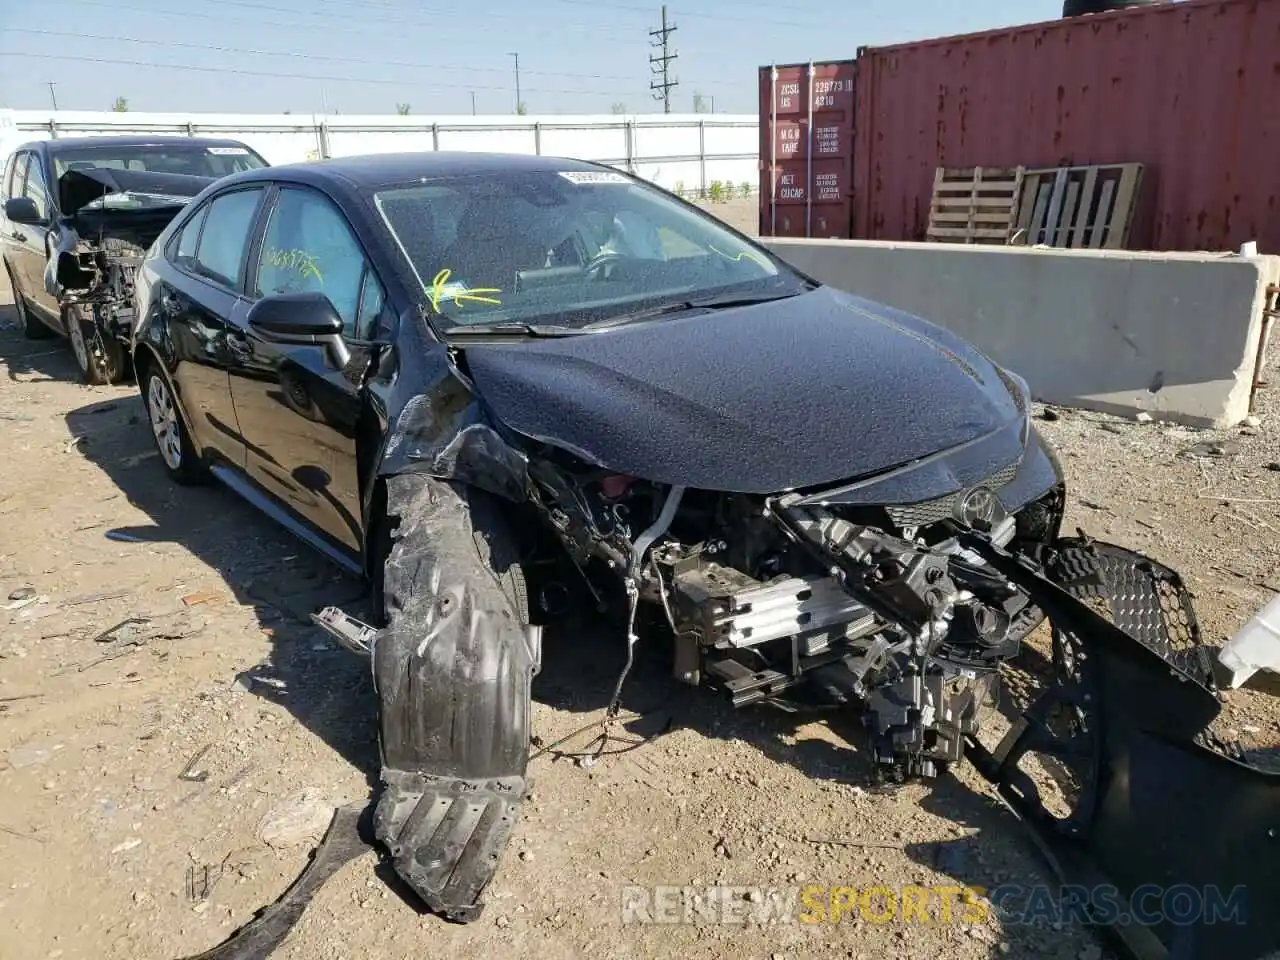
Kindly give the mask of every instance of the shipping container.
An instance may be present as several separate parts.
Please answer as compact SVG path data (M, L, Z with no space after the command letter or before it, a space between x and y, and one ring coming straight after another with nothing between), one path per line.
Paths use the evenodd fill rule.
M759 231L762 236L825 237L849 237L851 228L854 140L855 62L845 61L760 67L759 76L760 122L760 208Z
M857 51L857 143L853 162L854 236L888 240L923 240L926 231L935 167L1048 167L1139 162L1145 165L1144 184L1128 246L1159 250L1234 250L1255 239L1263 252L1280 253L1280 109L1280 2L1276 0L1190 0L974 34Z

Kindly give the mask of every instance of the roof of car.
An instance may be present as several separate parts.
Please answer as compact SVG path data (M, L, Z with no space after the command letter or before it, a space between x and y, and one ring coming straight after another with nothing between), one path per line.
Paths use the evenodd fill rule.
M134 147L187 145L247 147L243 141L225 138L176 136L116 136L64 138L29 142L16 149L42 148L53 154L66 150L111 146Z
M236 175L236 180L263 179L289 179L307 183L341 178L356 187L371 189L423 179L440 177L525 172L549 172L598 171L603 168L599 164L565 158L517 154L436 151L355 156L283 165Z

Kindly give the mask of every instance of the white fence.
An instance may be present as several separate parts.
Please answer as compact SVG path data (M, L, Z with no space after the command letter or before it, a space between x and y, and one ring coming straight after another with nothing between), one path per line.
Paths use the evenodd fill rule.
M669 189L682 188L686 193L703 192L714 182L758 186L759 124L754 115L506 116L359 116L139 113L10 110L0 109L0 157L6 156L19 142L60 137L151 134L230 137L245 142L274 165L339 156L406 151L482 151L563 156L606 163L629 171Z

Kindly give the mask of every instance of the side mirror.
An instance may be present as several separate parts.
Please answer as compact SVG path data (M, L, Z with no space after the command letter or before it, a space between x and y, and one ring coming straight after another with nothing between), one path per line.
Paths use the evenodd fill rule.
M329 298L322 293L307 292L267 296L257 301L248 311L247 322L251 329L266 341L283 344L314 345L324 348L327 357L337 369L342 369L350 362L351 354L342 336L344 326L342 318Z
M49 221L42 216L34 200L26 196L8 198L4 206L5 217L13 223L34 226L43 226Z

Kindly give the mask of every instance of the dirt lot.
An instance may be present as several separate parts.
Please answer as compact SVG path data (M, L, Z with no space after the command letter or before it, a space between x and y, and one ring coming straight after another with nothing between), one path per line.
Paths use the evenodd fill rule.
M303 866L332 805L368 799L377 775L375 703L366 666L319 636L306 615L322 604L354 602L362 590L222 489L177 490L162 475L134 388L87 389L74 383L71 355L59 341L27 342L12 328L12 309L0 307L0 598L29 585L40 600L0 612L0 956L1 958L174 958L209 949L280 894ZM1048 882L1015 823L966 767L936 785L879 796L862 789L867 766L855 730L761 711L736 713L710 694L674 688L659 668L643 660L627 689L625 708L645 714L632 733L670 732L588 768L544 755L531 764L536 789L477 923L459 927L419 913L372 851L350 864L321 890L278 955L285 958L468 956L587 957L1052 957L1093 960L1105 956L1086 931L956 923L927 926L886 923L623 926L619 901L624 885L933 885ZM1189 577L1208 636L1222 640L1280 587L1280 444L1264 409L1261 429L1210 434L1069 411L1040 427L1061 449L1074 488L1068 525L1150 552ZM624 652L619 635L564 631L547 637L546 666L535 687L535 733L549 743L601 716ZM1260 753L1280 742L1280 717L1273 700L1235 696L1225 722ZM1227 456L1193 461L1179 452L1204 440L1230 440ZM805 838L850 839L883 847L813 844ZM207 745L185 780L178 776Z
M718 202L700 201L699 205L715 214L732 227L754 237L759 230L759 197L755 194L745 197L740 196Z

